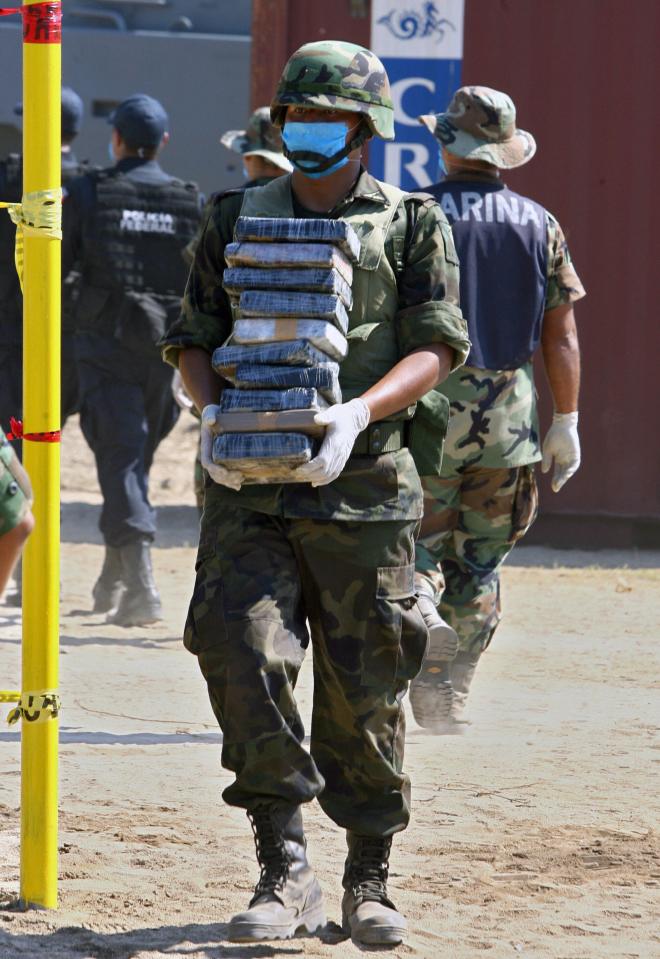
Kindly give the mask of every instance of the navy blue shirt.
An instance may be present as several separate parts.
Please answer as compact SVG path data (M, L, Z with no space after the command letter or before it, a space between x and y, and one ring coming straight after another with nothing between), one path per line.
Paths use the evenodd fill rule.
M438 200L451 225L460 264L460 299L472 346L466 365L483 369L510 370L519 368L530 359L539 344L546 297L548 266L548 217L544 208L532 200L515 193L493 178L470 179L456 176L447 178L428 190Z

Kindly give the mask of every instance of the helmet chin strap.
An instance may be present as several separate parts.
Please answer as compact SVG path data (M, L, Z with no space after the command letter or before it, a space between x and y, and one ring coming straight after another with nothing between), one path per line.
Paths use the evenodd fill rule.
M300 161L310 161L315 166L305 166L302 172L315 173L322 173L346 157L354 150L360 147L369 139L370 133L366 124L360 123L356 134L343 149L328 157L314 151L289 151L285 145L283 151L286 158L293 162Z

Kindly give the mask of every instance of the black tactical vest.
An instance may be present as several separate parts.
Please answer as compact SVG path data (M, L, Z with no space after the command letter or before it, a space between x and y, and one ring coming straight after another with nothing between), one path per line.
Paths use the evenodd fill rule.
M0 210L0 342L5 346L20 347L22 340L22 296L18 276L15 268L14 253L16 228L5 211ZM18 154L10 154L2 166L4 171L4 178L0 173L0 199L11 202L20 202L22 197L22 183L23 171L22 156ZM63 185L72 179L91 171L95 168L86 161L79 161L69 154L62 154L61 180ZM63 285L62 304L62 324L65 329L70 313L70 303L74 294L75 274Z
M19 281L15 266L14 256L16 228L6 210L0 210L0 342L3 348L20 347L22 339L22 298ZM20 202L22 191L22 157L18 154L10 154L1 166L0 173L0 200L11 202Z
M82 275L84 285L113 291L144 292L162 296L182 296L188 272L182 257L182 248L194 237L200 218L198 191L196 186L174 179L160 183L147 183L135 180L117 170L105 170L95 174L97 198L95 210L85 223L83 237Z
M199 194L197 187L171 177L154 183L135 180L115 168L95 173L97 200L94 210L84 221L81 266L82 279L76 310L76 329L116 338L128 349L156 357L156 344L177 314L187 278L188 269L182 251L195 235L200 221Z

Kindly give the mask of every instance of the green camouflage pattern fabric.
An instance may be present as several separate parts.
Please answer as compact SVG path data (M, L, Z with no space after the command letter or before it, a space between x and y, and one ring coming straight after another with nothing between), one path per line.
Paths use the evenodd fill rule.
M245 130L228 130L220 137L220 142L228 149L243 156L260 156L279 167L286 172L291 172L292 164L283 155L283 146L281 132L278 126L271 121L269 107L265 106L259 108L252 113L249 119Z
M532 361L515 370L487 370L465 366L454 372L436 389L449 400L450 412L443 457L442 476L449 475L463 465L496 469L533 463L541 459L539 426Z
M442 477L423 477L425 511L421 530L416 547L416 568L433 586L442 616L458 633L461 651L479 654L488 646L501 617L500 571L505 558L533 523L538 511L538 495L533 466L505 469L490 469L466 464L451 466L443 464Z
M223 733L222 764L237 776L222 795L229 804L250 809L264 801L298 804L317 798L324 810L337 824L362 834L386 836L406 827L410 813L410 781L402 771L405 733L403 699L409 681L419 671L426 646L426 630L414 597L414 523L359 523L289 520L248 509L227 510L213 483L207 490L200 537L196 582L185 627L184 644L198 656L214 712ZM314 655L314 708L309 752L303 745L305 733L294 695L296 680L311 637Z
M310 43L303 46L294 53L285 66L271 106L271 117L274 123L283 126L287 106L301 105L323 109L340 109L364 115L372 134L387 140L394 139L394 113L387 73L380 59L368 49L348 42L331 40Z
M200 223L195 235L183 249L182 254L185 262L188 266L192 265L197 247L205 228L206 223L210 215L218 195L213 193L205 203ZM243 185L243 189L264 185L269 182L274 177L263 176L247 182Z
M445 111L435 115L420 116L419 120L449 152L459 157L486 162L506 170L521 166L531 160L536 151L536 143L533 136L526 131L516 128L516 110L513 102L507 94L484 86L466 86L457 90Z
M27 474L2 430L0 428L0 536L9 532L17 526L28 512L32 501L32 491Z
M531 361L516 370L491 370L465 366L453 372L437 389L448 399L451 413L445 442L443 475L449 475L462 463L495 469L516 467L541 461L540 433L533 365ZM572 262L563 231L555 218L548 214L548 279L545 304L546 311L575 301L586 295Z
M407 196L394 219L385 243L385 252L397 276L399 307L396 318L400 356L431 342L444 342L454 350L456 366L465 361L469 347L465 323L458 308L459 270L450 229L437 203ZM246 487L240 491L222 490L228 508L243 506L290 518L312 517L348 521L394 521L419 519L422 514L421 488L410 452L406 448L378 457L353 457L339 479L329 485L315 488L305 485ZM213 207L198 248L182 302L182 313L162 342L164 359L177 366L179 349L198 346L210 354L227 340L233 327L230 303L222 285L225 246L233 241L234 226L242 205L242 193L219 196ZM340 217L355 203L383 203L383 195L376 180L364 171L349 195L330 215ZM370 367L359 392L363 392L378 378ZM319 216L301 208L295 208L295 216Z

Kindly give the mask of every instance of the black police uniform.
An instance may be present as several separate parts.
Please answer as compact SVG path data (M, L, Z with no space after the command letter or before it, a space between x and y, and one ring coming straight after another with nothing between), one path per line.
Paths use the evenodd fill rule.
M8 431L10 416L22 418L22 295L14 260L16 228L5 211L0 211L0 424ZM67 418L78 410L78 384L71 326L71 305L76 293L76 275L72 273L70 280L63 288L62 303L61 423L65 423ZM0 165L0 199L10 202L20 202L22 193L22 155L12 153ZM79 161L71 150L62 152L62 185L92 169L89 164ZM21 454L21 443L15 443L16 453Z
M148 499L148 474L157 446L173 427L180 412L171 394L172 370L163 363L155 344L177 312L188 273L181 252L196 232L200 217L200 198L197 188L167 175L156 161L133 157L120 160L114 167L69 182L63 217L63 275L77 262L82 276L75 311L75 349L79 375L81 428L94 454L104 502L99 526L107 546L115 548L152 540L156 531L155 512Z

